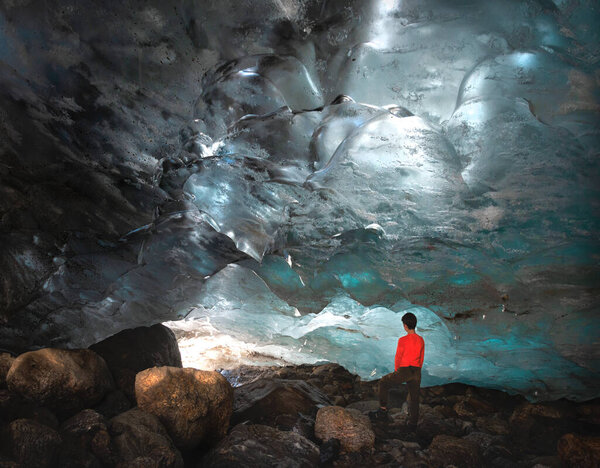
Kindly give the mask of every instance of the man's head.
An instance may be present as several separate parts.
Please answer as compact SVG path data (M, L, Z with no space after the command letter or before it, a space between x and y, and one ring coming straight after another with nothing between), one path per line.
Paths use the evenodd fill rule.
M408 329L413 330L415 329L417 324L417 320L416 316L412 313L408 312L408 313L404 314L401 319L403 323Z

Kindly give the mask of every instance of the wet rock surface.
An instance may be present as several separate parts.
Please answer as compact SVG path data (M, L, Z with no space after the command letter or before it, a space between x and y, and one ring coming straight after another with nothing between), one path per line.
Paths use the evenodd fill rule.
M181 356L174 333L168 328L160 324L149 327L141 327L125 330L91 346L90 349L100 355L106 362L115 380L116 386L124 392L131 401L135 403L135 377L138 372L153 367L169 366L174 367L182 367Z
M318 407L331 404L326 395L316 388L302 380L292 380L265 378L244 385L234 389L234 403L232 424L248 420L257 424L271 424L276 425L278 421L283 421L285 415L296 416L300 413L314 415Z
M249 466L256 467L281 466L299 468L317 466L319 462L319 446L302 436L293 432L280 430L264 425L245 425L241 424L234 427L228 436L219 443L207 456L203 463L198 466L221 468L236 466Z
M151 368L138 373L138 406L132 409L122 390L112 390L95 406L70 414L54 410L36 401L16 392L19 387L0 389L0 467L172 467L281 466L300 467L317 466L340 467L374 466L435 468L442 467L507 467L522 468L597 467L600 459L599 400L577 403L565 400L534 403L507 393L460 384L421 388L420 420L416 428L407 425L406 390L401 387L391 392L387 416L377 417L377 381L364 381L335 364L317 366L243 367L223 373L229 380L219 373L172 367ZM68 354L56 354L66 362L72 362ZM228 423L233 410L232 420L246 421L240 424Z
M203 442L208 443L214 442L224 436L228 428L232 412L233 396L233 389L227 380L219 373L188 368L156 367L140 372L136 378L136 395L138 406L142 409L157 416L167 429L176 445L183 448L193 448Z

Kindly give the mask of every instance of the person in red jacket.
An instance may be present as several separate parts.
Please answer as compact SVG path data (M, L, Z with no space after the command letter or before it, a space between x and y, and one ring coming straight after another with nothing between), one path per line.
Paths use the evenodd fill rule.
M411 313L407 313L403 315L402 320L407 335L398 340L397 348L395 358L395 372L386 375L381 378L379 385L379 392L380 412L387 412L388 393L391 386L395 386L406 382L408 387L410 401L409 408L409 426L416 427L419 415L419 405L421 373L424 357L424 341L422 337L416 334L415 330L417 323L417 319L415 315Z

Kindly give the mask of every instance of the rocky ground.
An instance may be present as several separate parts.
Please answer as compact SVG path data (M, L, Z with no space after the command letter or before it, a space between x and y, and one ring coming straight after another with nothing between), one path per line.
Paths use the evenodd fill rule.
M416 430L406 426L405 388L392 393L387 418L377 414L377 381L364 381L335 364L261 368L243 367L221 373L182 368L180 355L172 332L161 325L125 331L85 350L61 350L48 348L16 356L0 353L0 467L217 467L250 466L254 467L367 466L442 467L596 467L600 465L600 399L577 404L566 400L533 404L519 396L458 383L421 389L420 419Z

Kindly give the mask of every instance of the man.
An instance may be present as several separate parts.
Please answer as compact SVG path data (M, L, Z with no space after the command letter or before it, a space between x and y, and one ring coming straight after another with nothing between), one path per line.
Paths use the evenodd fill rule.
M415 315L411 313L407 313L403 315L402 320L407 335L398 340L397 348L395 358L395 372L388 374L381 378L379 385L379 396L380 408L379 413L387 416L387 405L389 388L406 382L408 387L410 401L409 408L409 425L412 429L416 428L419 414L419 399L421 375L421 370L424 358L424 341L422 337L416 334L415 330L417 323L417 319Z

